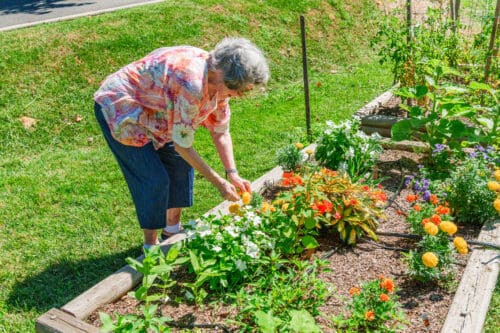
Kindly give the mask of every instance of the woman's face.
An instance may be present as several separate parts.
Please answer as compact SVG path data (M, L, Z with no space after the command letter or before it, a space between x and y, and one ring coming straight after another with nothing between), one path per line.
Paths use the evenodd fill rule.
M227 87L224 82L223 77L222 71L214 71L209 73L209 92L212 97L216 92L219 99L222 99L234 97L242 97L244 93L253 89L254 85L249 83L244 89L240 90L234 90Z

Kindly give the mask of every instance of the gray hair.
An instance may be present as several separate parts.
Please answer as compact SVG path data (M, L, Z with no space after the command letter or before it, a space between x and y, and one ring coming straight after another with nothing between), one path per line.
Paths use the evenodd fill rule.
M225 38L216 45L215 49L210 52L212 60L211 67L217 70L222 70L225 84L229 89L238 90L242 90L249 84L266 84L270 76L267 62L261 50L245 38Z

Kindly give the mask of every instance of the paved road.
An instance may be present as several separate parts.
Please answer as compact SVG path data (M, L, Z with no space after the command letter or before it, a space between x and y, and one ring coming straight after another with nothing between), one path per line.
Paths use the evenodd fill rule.
M132 7L145 4L161 2L166 0L0 0L0 31L9 30L33 25L43 23L69 19L81 16L92 15L123 8Z

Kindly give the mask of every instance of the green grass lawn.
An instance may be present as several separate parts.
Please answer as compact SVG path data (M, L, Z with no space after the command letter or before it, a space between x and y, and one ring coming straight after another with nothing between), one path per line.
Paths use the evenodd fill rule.
M281 146L305 138L304 98L302 80L299 15L306 13L312 121L315 127L329 120L347 119L361 106L390 87L392 77L386 68L380 66L367 45L374 28L377 12L372 1L311 0L305 1L274 0L199 1L180 0L119 11L107 14L0 33L0 201L0 332L33 332L36 318L53 307L60 307L125 264L125 257L140 255L142 238L128 190L116 163L101 135L93 115L92 95L106 75L162 46L188 44L210 50L222 37L235 35L247 37L261 47L269 58L272 76L266 93L230 102L233 113L231 125L237 163L241 174L252 181L276 165L275 153ZM194 206L184 213L184 220L196 218L221 201L217 190L197 174ZM201 129L196 136L195 148L217 171L223 171L207 131ZM24 115L38 120L32 129L25 129L19 120ZM499 314L496 310L492 323L498 322ZM498 304L498 290L494 301Z

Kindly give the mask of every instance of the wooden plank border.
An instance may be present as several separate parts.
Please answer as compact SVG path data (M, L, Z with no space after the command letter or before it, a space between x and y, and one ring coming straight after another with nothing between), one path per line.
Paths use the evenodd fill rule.
M486 317L493 292L495 288L499 272L500 262L500 255L499 251L487 249L477 248L472 251L462 277L440 333L481 333ZM478 241L496 244L500 244L500 219L484 225L478 238Z

